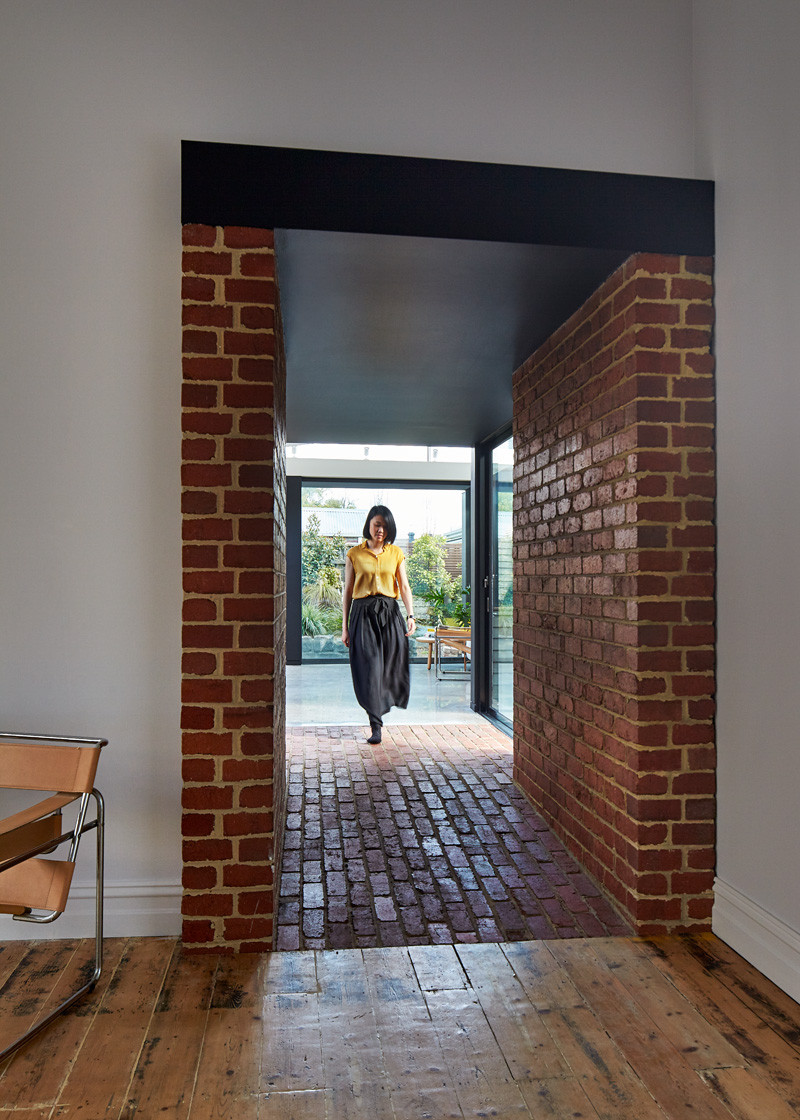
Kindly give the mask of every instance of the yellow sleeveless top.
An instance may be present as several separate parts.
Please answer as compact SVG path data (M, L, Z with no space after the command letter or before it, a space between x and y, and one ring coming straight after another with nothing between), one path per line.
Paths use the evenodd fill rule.
M379 555L375 556L368 548L365 541L347 551L347 556L352 562L355 574L353 593L353 599L368 597L377 594L395 598L399 597L399 587L397 579L397 572L405 557L403 551L395 544L386 544Z

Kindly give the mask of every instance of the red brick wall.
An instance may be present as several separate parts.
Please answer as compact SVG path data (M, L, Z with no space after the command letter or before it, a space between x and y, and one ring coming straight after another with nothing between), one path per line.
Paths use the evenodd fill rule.
M602 884L641 933L709 928L712 897L715 816L714 675L714 411L711 260L639 255L630 258L514 376L515 450L515 777L577 857Z
M285 799L285 377L272 231L234 227L193 226L183 227L183 426L182 477L184 606L182 711L183 777L184 942L198 948L256 951L272 947Z

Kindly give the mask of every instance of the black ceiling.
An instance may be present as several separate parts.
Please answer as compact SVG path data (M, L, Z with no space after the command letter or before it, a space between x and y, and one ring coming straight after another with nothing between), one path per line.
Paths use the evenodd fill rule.
M399 443L472 446L511 420L511 373L617 267L626 254L603 250L355 233L276 230L276 251L287 361L287 435L292 442Z
M245 225L276 229L276 249L287 357L287 436L293 442L473 444L510 420L512 371L633 251L713 255L713 184L706 181L183 141L182 221L221 225Z

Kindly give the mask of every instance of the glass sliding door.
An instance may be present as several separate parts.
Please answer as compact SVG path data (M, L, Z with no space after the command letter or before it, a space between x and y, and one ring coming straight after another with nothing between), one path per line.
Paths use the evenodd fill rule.
M490 547L490 569L488 575L488 600L491 679L490 688L490 707L497 716L510 724L513 720L513 565L512 542L513 502L513 441L510 437L492 449L490 481L491 500Z
M341 641L341 606L346 551L362 539L362 530L370 507L376 504L388 505L396 519L398 532L396 543L407 556L406 568L414 599L417 633L408 646L412 658L428 660L435 625L470 626L469 485L455 483L417 484L395 481L372 484L330 479L304 480L300 489L299 529L300 535L298 585L301 600L296 615L300 631L300 661L348 661L348 651Z

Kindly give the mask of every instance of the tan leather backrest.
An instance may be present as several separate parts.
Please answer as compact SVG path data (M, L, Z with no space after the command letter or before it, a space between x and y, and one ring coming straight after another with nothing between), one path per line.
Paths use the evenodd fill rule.
M0 787L5 788L82 793L89 792L93 787L101 746L74 746L13 742L0 742Z

